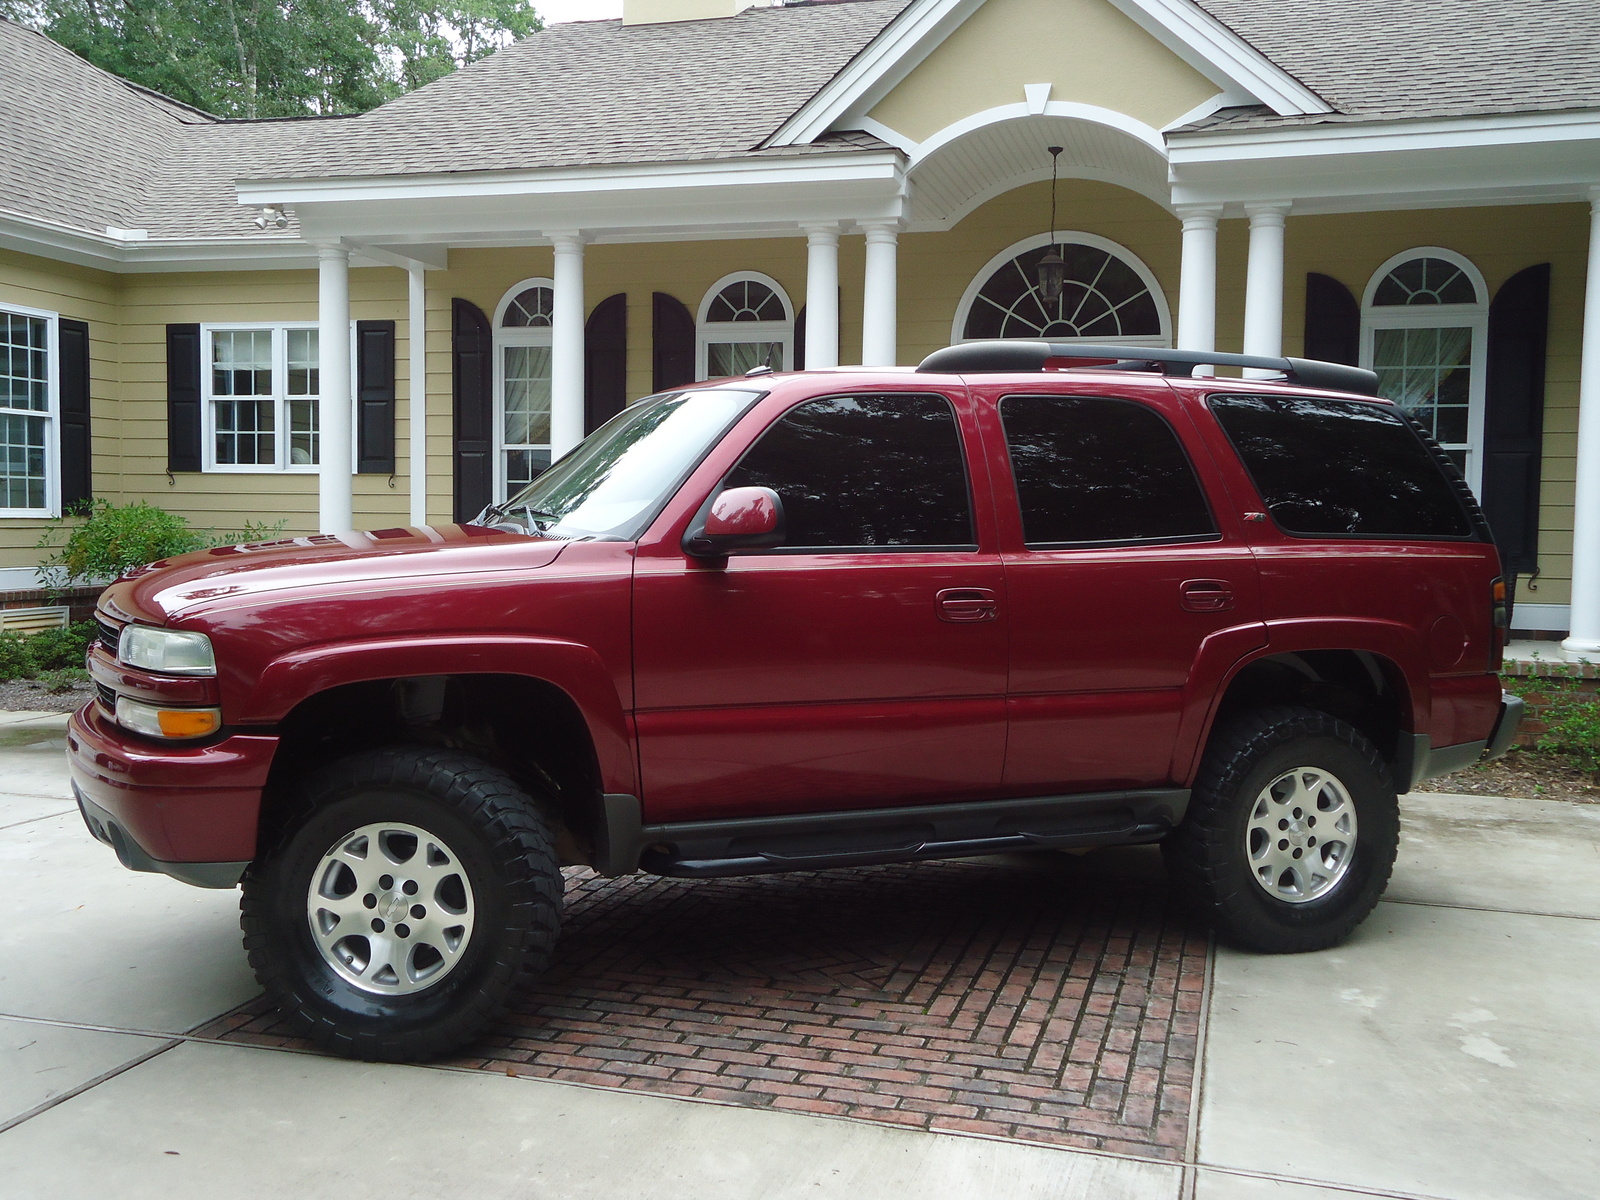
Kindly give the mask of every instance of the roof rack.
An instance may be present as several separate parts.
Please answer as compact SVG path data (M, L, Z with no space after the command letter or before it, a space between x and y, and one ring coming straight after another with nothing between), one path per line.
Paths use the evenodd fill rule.
M1192 377L1195 367L1202 365L1236 366L1281 372L1290 384L1376 396L1379 382L1373 371L1341 364L1295 358L1242 355L1213 352L1009 339L967 342L935 351L919 364L917 371L958 374L1043 371L1049 359L1101 360L1106 369L1160 372L1165 375Z

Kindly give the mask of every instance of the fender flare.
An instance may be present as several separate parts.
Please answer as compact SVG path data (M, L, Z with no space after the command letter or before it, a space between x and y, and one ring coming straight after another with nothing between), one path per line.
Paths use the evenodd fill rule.
M588 729L604 792L638 793L630 727L619 690L621 681L592 647L566 640L538 636L454 634L385 638L325 644L296 650L273 661L264 671L244 704L241 718L245 724L276 724L305 699L339 686L390 679L437 675L515 675L546 683L570 698Z

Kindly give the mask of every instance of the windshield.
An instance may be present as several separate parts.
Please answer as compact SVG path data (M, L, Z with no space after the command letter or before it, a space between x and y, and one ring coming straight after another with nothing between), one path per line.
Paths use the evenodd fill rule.
M589 538L630 541L639 536L660 507L728 427L764 393L745 389L716 388L666 394L641 400L607 422L570 453L510 499L485 510L478 523L493 525L509 520L523 525L529 532L568 539Z

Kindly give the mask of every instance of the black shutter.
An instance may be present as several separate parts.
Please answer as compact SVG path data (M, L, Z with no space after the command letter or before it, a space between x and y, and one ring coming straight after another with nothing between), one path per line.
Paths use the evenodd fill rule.
M625 407L627 396L627 298L625 293L617 293L600 302L589 317L585 329L585 435L592 431Z
M803 305L796 317L794 329L793 356L794 370L805 370L805 343L807 327L807 307Z
M88 323L78 320L63 318L59 320L59 364L61 497L63 507L88 500L92 494L91 457L91 374Z
M470 521L491 501L493 488L493 341L489 320L477 306L458 297L452 301L452 334L454 519L459 522Z
M167 329L167 388L168 470L172 472L193 472L201 470L201 404L201 351L199 324L168 324Z
M1543 264L1524 269L1501 286L1490 306L1488 330L1485 429L1481 501L1499 547L1505 569L1525 574L1537 571L1541 450L1551 265Z
M356 322L356 343L357 469L359 473L393 474L395 469L395 442L394 435L396 400L395 372L396 324L394 320Z
M653 370L652 391L661 392L695 380L696 331L694 318L686 306L669 294L657 292L653 294L652 360Z
M1306 279L1306 297L1303 354L1304 358L1359 366L1360 330L1360 306L1353 294L1339 281L1329 276L1317 273L1308 273Z

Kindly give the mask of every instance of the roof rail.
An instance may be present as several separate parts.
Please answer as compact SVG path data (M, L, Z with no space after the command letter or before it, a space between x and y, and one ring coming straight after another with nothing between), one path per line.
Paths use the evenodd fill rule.
M1213 352L1007 339L967 342L937 350L919 364L917 371L959 374L1044 371L1048 359L1110 360L1107 369L1156 371L1171 376L1192 376L1196 365L1220 365L1269 370L1283 373L1290 384L1376 396L1379 382L1373 371L1341 364L1295 358L1242 355Z

